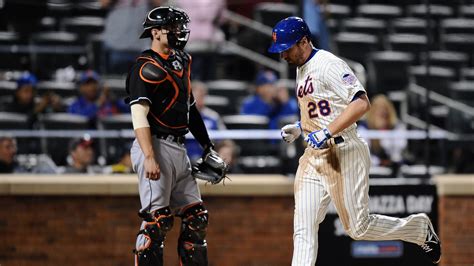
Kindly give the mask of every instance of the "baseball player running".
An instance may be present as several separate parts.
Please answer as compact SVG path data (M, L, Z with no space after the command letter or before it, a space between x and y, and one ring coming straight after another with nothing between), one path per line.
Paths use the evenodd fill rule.
M128 100L131 108L133 126L136 138L131 149L131 155L134 171L138 174L141 209L138 215L144 220L137 237L135 254L135 266L163 266L163 244L167 233L173 225L173 219L175 215L182 218L181 232L178 241L178 251L181 265L194 265L199 266L208 265L206 235L208 220L208 212L203 204L195 177L204 179L217 184L225 175L226 165L214 150L203 121L194 103L190 83L191 56L183 51L190 33L187 27L189 20L188 15L180 9L169 7L158 7L148 13L143 25L144 30L140 38L151 38L151 49L145 51L138 57L127 78L126 89L129 96ZM205 150L203 158L192 168L184 146L184 136L189 130Z
M327 51L315 49L310 40L310 32L306 23L299 17L290 17L281 21L274 27L272 35L273 42L267 51L278 54L289 63L297 66L297 82L296 93L301 113L301 121L285 126L280 130L284 141L291 143L303 133L308 146L300 159L294 186L295 207L294 216L294 249L292 265L314 265L317 257L319 224L323 221L330 201L334 204L344 228L350 237L356 240L401 240L418 244L434 263L439 262L441 254L439 240L427 215L422 213L403 218L397 218L369 213L368 204L368 183L370 160L367 143L358 135L355 124L371 107L364 88L344 61Z

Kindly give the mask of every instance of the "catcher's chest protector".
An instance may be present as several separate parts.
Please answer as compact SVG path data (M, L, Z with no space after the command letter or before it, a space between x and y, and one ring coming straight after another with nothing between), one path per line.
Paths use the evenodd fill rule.
M152 132L167 133L177 135L185 135L188 131L188 117L191 91L190 78L190 70L191 60L189 55L184 52L176 50L174 54L170 54L166 59L151 50L147 50L137 59L145 61L146 67L141 69L140 76L144 81L150 84L150 89L153 90L152 102L148 119L150 123ZM147 78L153 70L154 66L156 72L160 72L159 75L162 80L154 81ZM147 69L153 69L151 71L146 71Z

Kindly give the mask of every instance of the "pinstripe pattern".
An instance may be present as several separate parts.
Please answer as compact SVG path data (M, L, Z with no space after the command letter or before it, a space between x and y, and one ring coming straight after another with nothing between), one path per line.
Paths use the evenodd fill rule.
M338 134L343 136L345 141L337 145L331 142L328 149L318 150L307 148L299 161L299 166L296 174L294 187L295 197L294 224L294 250L292 264L304 266L314 265L317 257L319 224L324 220L328 205L332 200L344 228L350 237L357 240L402 240L420 245L424 243L429 222L425 215L417 214L404 218L397 218L369 213L368 202L370 157L367 143L361 139L356 130L357 125L353 124ZM301 123L304 134L327 127L347 106L358 91L364 90L363 86L356 80L351 84L344 83L342 77L345 72L354 75L345 62L328 52L320 50L311 60L297 69L297 88L306 82L309 75L314 85L314 92L298 98L301 114ZM307 107L309 102L317 102L321 100L326 100L330 103L331 111L330 115L310 118L310 111Z

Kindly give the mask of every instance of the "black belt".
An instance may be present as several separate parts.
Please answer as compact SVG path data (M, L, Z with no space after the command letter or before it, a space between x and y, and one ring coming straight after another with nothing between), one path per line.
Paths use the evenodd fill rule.
M155 135L158 139L162 139L167 141L174 142L181 145L185 143L185 137L183 136L177 136L170 134L155 134Z
M342 136L336 136L338 137L334 137L334 142L335 144L339 144L343 142L344 142L344 140Z

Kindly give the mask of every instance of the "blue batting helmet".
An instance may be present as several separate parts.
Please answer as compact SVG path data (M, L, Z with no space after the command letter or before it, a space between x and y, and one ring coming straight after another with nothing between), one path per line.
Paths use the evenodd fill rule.
M302 18L293 16L284 19L277 23L273 29L272 34L272 45L268 48L268 52L273 53L280 53L290 48L304 37L311 35L310 31L306 23Z

